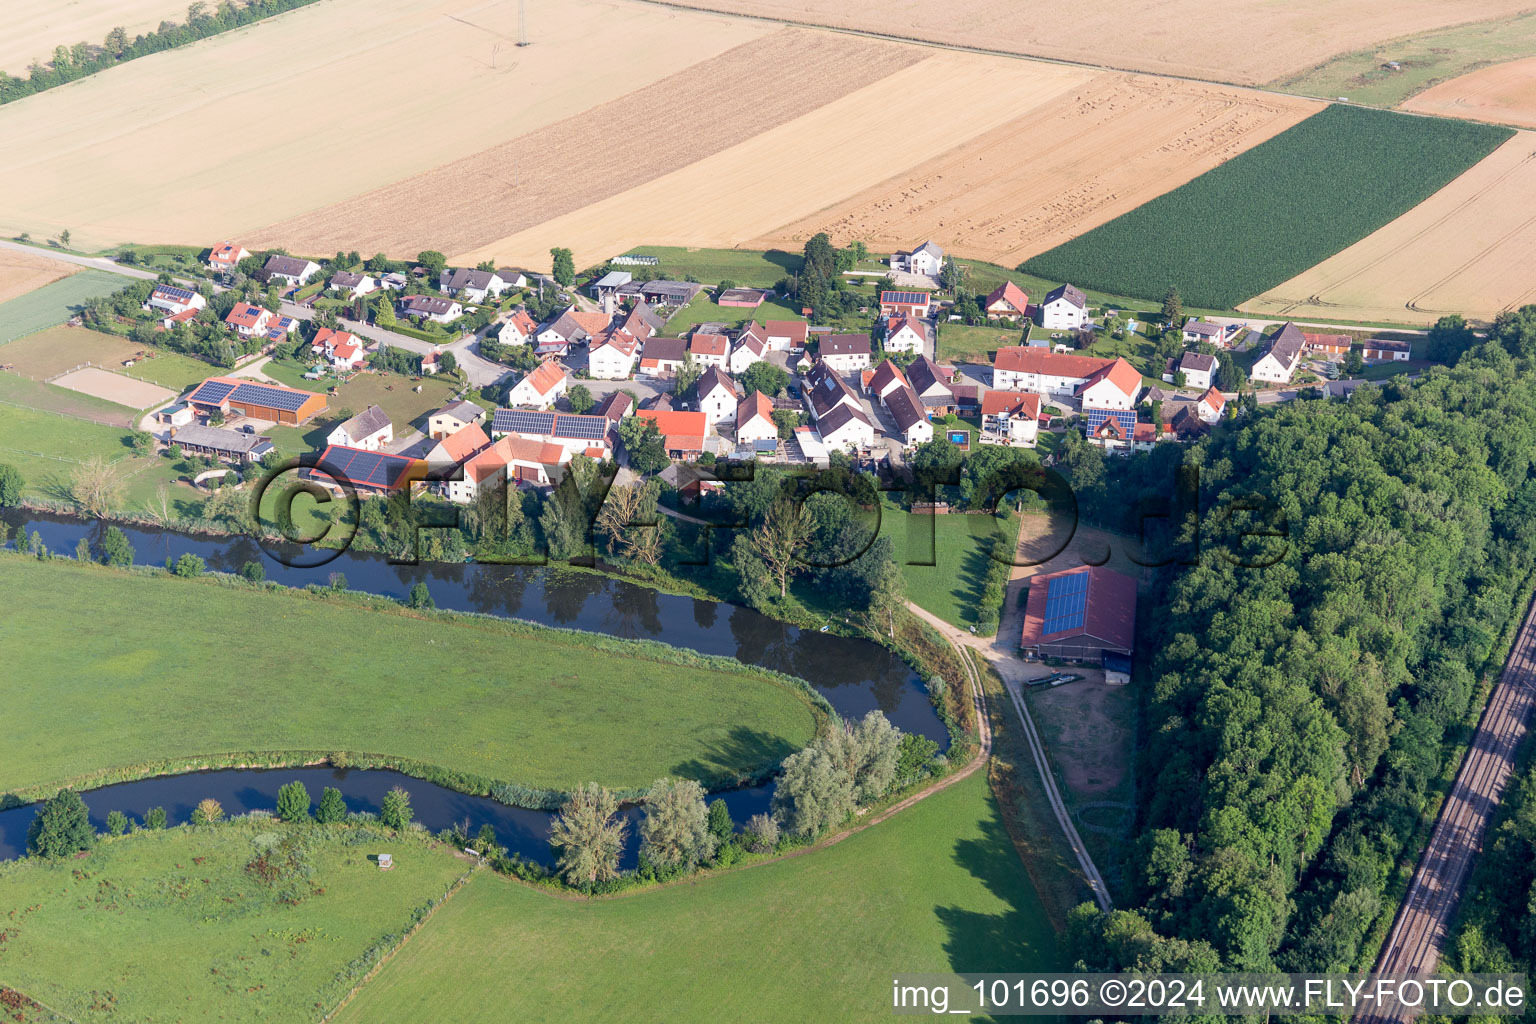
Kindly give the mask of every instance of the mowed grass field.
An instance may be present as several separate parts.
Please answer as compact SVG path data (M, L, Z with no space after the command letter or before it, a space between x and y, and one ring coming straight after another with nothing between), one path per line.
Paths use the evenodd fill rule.
M9 909L0 956L0 981L78 1021L157 1020L253 1022L315 1020L340 1000L372 962L408 928L415 912L442 897L470 866L447 846L422 837L351 828L315 829L312 834L310 891L292 906L245 871L261 837L282 836L289 827L270 821L243 821L212 827L146 831L102 842L87 858L54 863L30 858L0 866L0 905ZM395 866L385 873L371 857L391 853Z
M755 319L760 323L767 320L805 320L798 307L791 306L786 299L771 296L754 310L736 307L721 307L710 298L712 292L706 291L700 293L693 301L673 314L666 324L665 333L680 336L699 323L723 323L730 327L740 327L748 320Z
M982 515L915 515L885 504L881 509L881 535L891 538L911 602L952 624L966 629L976 624L993 535L1015 528L1002 520ZM929 562L933 564L908 564L914 562Z
M610 901L568 902L481 871L410 941L337 1017L348 1024L453 1020L461 1024L590 1021L889 1021L891 973L937 971L1046 971L1059 969L1051 928L1006 833L983 773L975 774L829 849Z
M41 381L29 379L15 374L0 372L0 402L25 407L30 410L55 413L76 417L85 417L99 423L127 429L139 418L137 411L112 401ZM0 428L0 443L18 445L27 438L15 433L8 435Z
M1080 237L1025 262L1025 271L1094 288L1157 298L1174 285L1188 305L1229 309L1323 261L1416 206L1512 136L1509 130L1474 123L1432 119L1336 104L1209 172Z
M11 735L0 758L0 789L51 786L99 771L217 752L311 750L389 754L537 787L567 789L589 780L620 788L644 786L665 773L697 778L756 769L799 748L814 734L814 716L804 694L760 672L672 663L622 641L601 643L490 620L423 618L296 594L151 576L76 564L0 557L0 589L29 597L7 612L7 723Z
M197 359L177 353L146 348L118 336L82 327L59 325L13 341L0 348L0 362L12 364L17 372L39 379L47 379L89 362L109 371L123 373L178 391L220 372L219 368ZM123 361L134 359L133 367L123 367Z
M111 294L122 287L125 280L122 276L99 270L85 270L56 281L0 304L0 345L9 342L68 320L79 306L89 299ZM5 362L4 350L0 348L0 362Z

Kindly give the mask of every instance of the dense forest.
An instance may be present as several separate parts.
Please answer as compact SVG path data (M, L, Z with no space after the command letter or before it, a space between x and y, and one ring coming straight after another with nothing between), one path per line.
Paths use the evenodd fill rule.
M1151 663L1143 698L1146 742L1140 754L1140 825L1121 903L1135 908L1105 916L1085 905L1072 922L1072 956L1092 968L1343 970L1369 966L1400 892L1400 864L1422 823L1451 746L1497 671L1509 632L1530 598L1536 561L1536 371L1536 306L1499 317L1487 340L1414 382L1399 378L1355 393L1347 402L1308 398L1258 411L1184 450L1169 448L1126 460L1104 460L1095 449L1071 445L1059 463L1077 486L1084 515L1119 528L1167 498L1180 468L1199 502L1199 517L1175 518L1180 542L1155 585L1165 597L1144 618L1142 647ZM1526 936L1528 885L1516 894L1510 926ZM1465 348L1465 325L1447 321L1434 343ZM1500 838L1523 843L1522 879L1532 875L1529 828Z

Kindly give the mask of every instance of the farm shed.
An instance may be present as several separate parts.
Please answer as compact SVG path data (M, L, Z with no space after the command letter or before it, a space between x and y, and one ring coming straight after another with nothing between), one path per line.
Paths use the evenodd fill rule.
M1037 576L1031 579L1024 626L1019 647L1027 654L1076 661L1100 661L1106 651L1130 656L1134 649L1136 601L1136 582L1132 577L1097 566L1085 566Z

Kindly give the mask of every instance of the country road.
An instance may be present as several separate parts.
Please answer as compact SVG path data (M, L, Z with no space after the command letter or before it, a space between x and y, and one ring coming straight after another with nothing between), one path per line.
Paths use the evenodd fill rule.
M1527 731L1530 713L1536 702L1536 608L1533 604L1520 628L1502 674L1492 694L1412 880L1405 899L1375 967L1376 973L1432 973L1436 968L1470 870L1515 765L1516 752ZM1419 1010L1398 1005L1385 1005L1356 1019L1371 1024L1411 1020Z

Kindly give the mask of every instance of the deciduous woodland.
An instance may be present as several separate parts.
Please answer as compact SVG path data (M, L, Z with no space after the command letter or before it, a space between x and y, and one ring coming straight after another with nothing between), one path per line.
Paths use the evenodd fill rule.
M1197 566L1163 568L1162 600L1144 624L1147 649L1158 649L1144 697L1148 744L1142 755L1139 838L1127 865L1133 907L1106 918L1085 905L1073 924L1074 955L1091 965L1339 970L1367 967L1400 895L1398 867L1430 813L1433 791L1467 719L1475 714L1530 596L1536 556L1536 368L1536 306L1499 317L1489 340L1464 354L1454 367L1356 393L1348 403L1303 399L1221 430L1187 450L1156 451L1109 467L1096 450L1074 446L1064 459L1090 516L1109 518L1136 493L1166 493L1178 462L1199 469L1202 509L1248 495L1270 503L1272 510L1231 513L1238 529L1283 529L1285 556L1268 569L1235 566L1281 544L1280 538L1234 539L1235 528L1206 529Z

